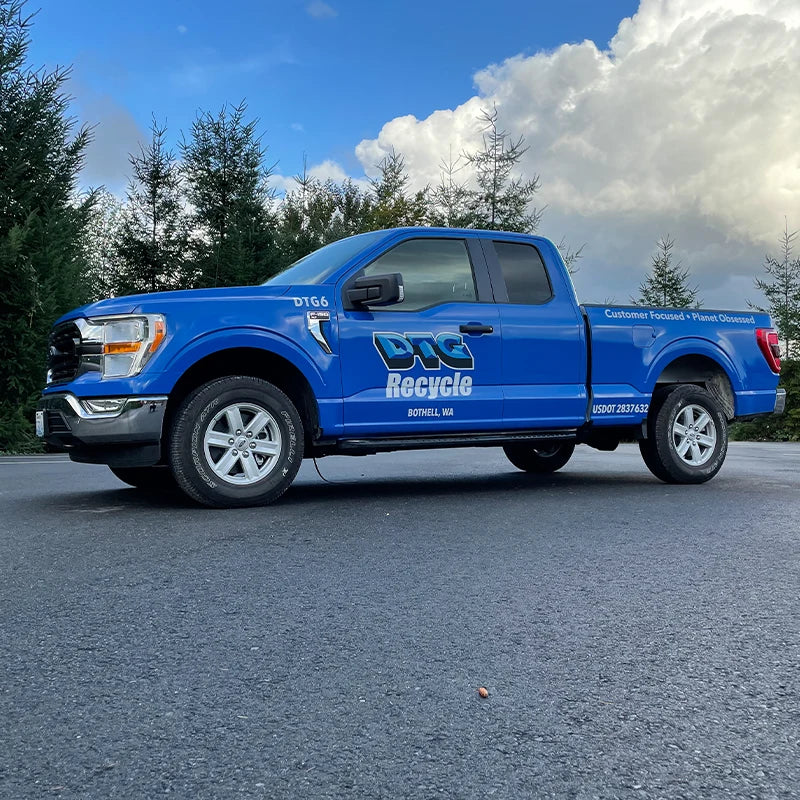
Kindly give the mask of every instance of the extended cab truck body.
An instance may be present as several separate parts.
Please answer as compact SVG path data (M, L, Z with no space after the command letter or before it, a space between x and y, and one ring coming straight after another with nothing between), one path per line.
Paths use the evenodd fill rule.
M623 437L638 439L646 466L663 481L693 483L711 479L725 460L728 421L782 410L785 394L776 388L780 366L777 336L767 315L749 312L580 306L556 246L542 237L472 230L409 228L368 233L338 241L311 254L261 286L172 292L110 299L75 310L56 321L50 340L48 381L37 411L37 433L78 461L107 464L121 480L140 487L174 479L195 500L214 507L269 503L288 489L304 456L371 453L425 447L501 445L514 466L533 472L550 472L564 465L579 442L611 451Z

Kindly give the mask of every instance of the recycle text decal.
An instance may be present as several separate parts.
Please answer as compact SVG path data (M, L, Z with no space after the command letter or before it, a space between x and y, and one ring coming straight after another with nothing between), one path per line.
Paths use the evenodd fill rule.
M373 343L389 371L387 378L386 398L427 398L469 396L472 391L472 377L461 372L474 369L474 358L460 334L445 332L435 335L431 332L398 334L393 332L373 333ZM412 369L417 359L426 371L441 371L442 365L453 370L453 374L425 375L417 377L403 376L400 372Z

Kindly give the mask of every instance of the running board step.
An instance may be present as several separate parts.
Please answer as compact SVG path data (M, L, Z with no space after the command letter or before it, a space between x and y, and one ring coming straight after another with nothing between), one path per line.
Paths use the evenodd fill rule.
M559 440L574 441L577 435L577 429L553 429L549 430L521 431L501 431L486 433L465 433L446 436L438 435L340 439L337 443L339 451L366 451L373 452L420 449L458 447L499 446L515 443Z

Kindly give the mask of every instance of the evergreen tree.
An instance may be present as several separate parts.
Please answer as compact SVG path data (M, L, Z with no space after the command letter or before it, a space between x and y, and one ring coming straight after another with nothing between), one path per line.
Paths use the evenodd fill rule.
M538 176L526 180L512 175L528 148L523 146L525 137L520 136L516 141L512 140L507 132L497 128L498 112L495 106L492 111L483 110L479 118L483 124L483 150L464 154L466 161L474 167L477 189L471 192L469 204L475 228L532 233L537 230L543 211L539 209L528 209L540 185Z
M151 130L152 134L149 144L141 147L139 154L130 154L129 159L133 173L127 192L127 203L124 208L116 242L118 269L116 277L116 294L150 292L187 287L186 265L189 240L188 222L182 205L182 183L175 155L165 146L166 126L158 124L154 117Z
M371 181L373 208L373 228L378 229L424 225L428 214L428 187L409 196L407 189L410 178L406 170L404 157L393 150L378 164L379 176Z
M640 295L638 299L631 299L637 305L682 308L693 306L700 308L701 302L697 300L698 288L690 288L687 283L690 273L688 268L683 268L680 263L676 265L672 264L674 241L668 234L657 242L658 251L652 258L652 270L639 286Z
M336 211L327 230L325 244L353 235L370 231L374 229L374 203L369 194L361 189L348 178L339 185L329 180L325 185L325 190L333 195Z
M297 190L287 193L282 205L277 233L277 237L281 266L286 266L320 247L342 238L370 230L373 223L373 206L369 196L348 179L339 185L331 179L322 182L309 176L304 164L303 174L296 176Z
M275 272L278 266L274 237L274 220L271 211L272 195L268 187L268 180L271 170L265 163L266 150L256 132L258 120L245 121L246 105L243 100L237 107L224 106L217 115L206 112L199 113L192 126L190 139L181 143L184 174L187 180L187 196L193 207L195 226L199 234L193 243L195 264L200 286L224 286L250 284L262 281Z
M32 416L35 402L44 381L48 332L53 321L61 314L85 301L86 285L81 276L82 236L94 198L93 192L79 200L73 195L89 137L87 128L75 129L74 120L67 115L69 99L63 90L69 71L58 67L51 72L31 69L27 64L31 17L23 15L25 3L18 0L0 0L0 450L23 449L37 446L32 435Z
M313 202L318 182L308 175L305 160L303 173L294 177L297 187L294 191L287 192L281 207L277 232L277 242L281 265L284 267L307 255L320 246L320 238L315 231L311 219L312 214L328 219L332 213L332 208L326 203L320 214L319 202ZM312 212L312 204L315 208Z
M448 161L442 160L440 167L440 182L433 190L431 194L431 224L435 226L459 228L477 227L475 217L470 207L471 194L465 182L458 181L455 176L464 168L463 157L458 157L454 162L451 151Z
M766 305L762 307L749 303L750 307L756 310L769 313L777 327L782 341L782 352L786 358L797 357L800 352L800 258L793 258L793 248L798 232L789 232L786 220L784 232L780 240L781 255L780 260L767 254L763 268L767 278L756 278L755 285L763 294L766 300Z
M562 236L557 246L563 261L570 275L576 274L579 268L576 263L583 257L583 252L585 244L581 245L577 250L573 250L568 244Z

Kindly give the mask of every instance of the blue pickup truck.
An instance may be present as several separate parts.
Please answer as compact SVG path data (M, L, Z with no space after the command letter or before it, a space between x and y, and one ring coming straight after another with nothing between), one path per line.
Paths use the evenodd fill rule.
M55 323L49 342L47 383L37 410L37 434L79 462L107 464L123 482L143 488L174 480L190 497L207 506L230 507L271 503L283 494L294 479L303 458L442 447L499 446L517 469L544 474L565 466L577 443L612 451L622 439L637 439L646 467L665 483L699 483L714 477L725 459L729 421L783 410L785 392L777 388L780 366L778 338L768 315L746 312L580 305L557 248L545 238L493 231L405 228L360 234L320 248L260 286L172 292L108 299L70 312Z

